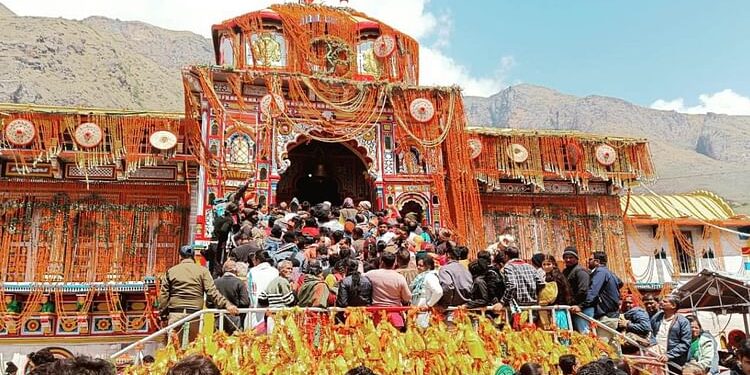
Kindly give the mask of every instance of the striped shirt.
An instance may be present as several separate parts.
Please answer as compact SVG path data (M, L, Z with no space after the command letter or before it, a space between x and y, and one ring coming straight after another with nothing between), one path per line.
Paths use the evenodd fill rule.
M280 276L272 280L266 289L260 293L259 298L260 301L266 301L269 308L276 308L289 307L294 305L295 297L290 282L285 278Z

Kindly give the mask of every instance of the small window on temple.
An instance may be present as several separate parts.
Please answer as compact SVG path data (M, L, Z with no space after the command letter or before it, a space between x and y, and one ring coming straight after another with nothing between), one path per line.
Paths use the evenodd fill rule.
M739 240L744 241L750 240L750 226L746 226L738 228L738 231L743 233L745 234L739 234Z
M216 119L211 119L211 124L210 133L212 136L216 136L219 134L219 130L218 123Z
M239 164L249 164L253 158L253 147L254 145L250 137L245 134L233 134L229 140L229 159L230 163Z
M657 259L666 259L667 257L666 251L663 247L662 249L656 250L654 254L656 260Z
M234 66L234 59L233 42L231 37L227 35L223 35L221 39L220 46L219 65Z

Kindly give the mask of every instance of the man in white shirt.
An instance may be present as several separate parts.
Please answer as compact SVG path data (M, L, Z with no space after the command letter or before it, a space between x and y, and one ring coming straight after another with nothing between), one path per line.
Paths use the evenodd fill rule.
M250 306L254 308L259 307L259 298L261 293L267 289L269 284L279 275L279 270L272 266L272 260L268 252L264 251L255 252L255 264L258 264L250 269L248 277L250 300ZM250 323L249 327L255 327L264 321L265 313L259 312L250 314Z
M680 368L687 362L692 338L691 332L690 323L685 317L677 313L679 301L677 297L671 295L664 298L661 303L662 311L655 315L654 324L657 346L662 354L658 360L667 363L669 370L675 373L680 373Z
M427 256L417 260L417 269L421 272L412 282L410 286L412 294L412 305L419 307L420 310L426 310L436 305L441 299L443 294L443 290L440 284L435 268L435 264L432 257ZM430 316L429 312L420 312L417 318L417 324L421 327L428 327Z

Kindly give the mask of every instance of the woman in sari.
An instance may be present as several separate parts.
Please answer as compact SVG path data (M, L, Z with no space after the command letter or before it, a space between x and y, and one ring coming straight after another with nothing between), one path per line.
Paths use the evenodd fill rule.
M542 260L541 268L545 274L546 287L541 292L539 298L540 304L545 305L570 305L572 301L572 297L571 290L566 277L559 269L555 258L551 255L545 254ZM540 314L543 328L548 329L551 323L558 329L568 329L569 327L567 310L556 310L553 318L551 313L544 314Z

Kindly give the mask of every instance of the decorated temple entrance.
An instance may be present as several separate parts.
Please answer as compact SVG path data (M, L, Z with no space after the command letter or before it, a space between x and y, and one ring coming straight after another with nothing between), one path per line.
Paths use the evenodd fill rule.
M372 188L366 166L362 158L345 143L326 143L318 141L308 141L292 147L288 155L290 166L281 176L276 193L278 202L289 202L296 197L300 202L308 201L312 204L328 201L335 205L340 205L346 197L351 197L355 202L363 200L372 200Z

